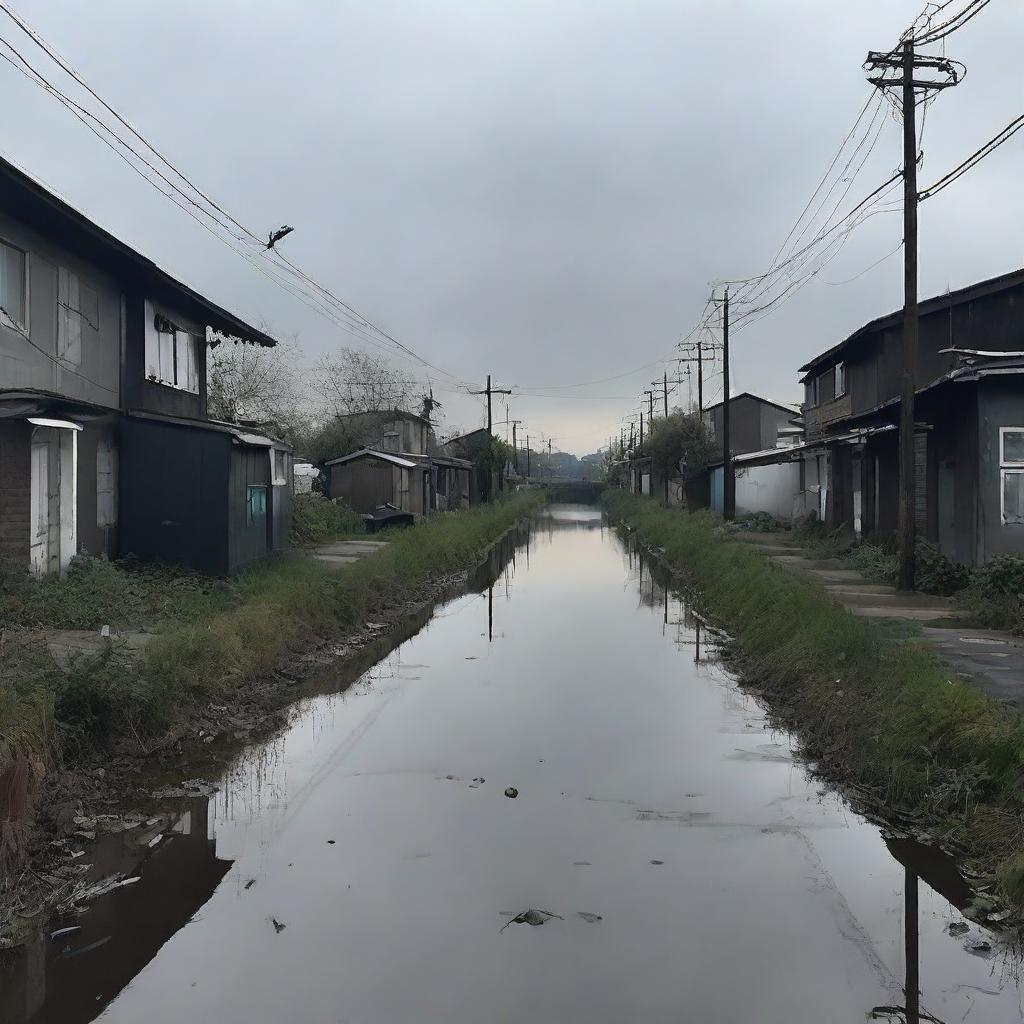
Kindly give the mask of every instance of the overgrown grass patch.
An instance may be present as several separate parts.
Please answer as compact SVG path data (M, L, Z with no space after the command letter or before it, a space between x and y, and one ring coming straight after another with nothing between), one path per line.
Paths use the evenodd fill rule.
M941 821L941 832L975 855L999 863L1014 854L1020 837L1020 785L1024 768L1024 728L1021 718L952 676L926 644L907 634L895 642L827 597L820 587L780 568L751 547L731 539L711 513L688 514L624 492L607 492L604 500L611 514L628 522L646 542L663 551L665 560L691 577L709 614L731 631L742 676L762 687L802 738L807 752L828 774L876 793L897 810L925 811Z
M341 536L360 535L366 532L364 519L340 499L330 499L316 492L294 494L291 505L291 517L290 540L293 545L302 545L319 543Z

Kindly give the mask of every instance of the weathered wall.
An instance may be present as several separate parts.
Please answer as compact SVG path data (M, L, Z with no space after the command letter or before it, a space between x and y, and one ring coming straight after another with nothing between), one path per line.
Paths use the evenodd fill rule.
M788 462L773 465L750 467L737 466L735 475L736 485L736 514L740 515L756 512L768 513L781 520L790 521L794 512L794 504L799 490L800 468L798 463Z
M31 389L57 393L84 402L114 408L119 406L121 315L121 288L118 282L98 268L39 234L6 210L0 210L0 239L27 253L28 296L27 334L11 328L0 317L0 388ZM58 271L62 267L76 274L82 285L96 294L97 323L81 322L81 360L76 364L58 357Z
M230 478L228 496L229 572L233 572L262 558L272 549L272 500L268 449L232 445L230 459ZM248 512L248 490L250 486L264 487L266 491L266 512L263 518L250 523Z
M25 570L29 568L30 526L31 442L32 425L26 420L0 420L0 564Z

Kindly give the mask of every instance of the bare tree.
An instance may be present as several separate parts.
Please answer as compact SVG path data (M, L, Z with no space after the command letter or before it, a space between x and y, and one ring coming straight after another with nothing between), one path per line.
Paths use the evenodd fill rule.
M313 372L312 387L323 403L325 413L330 416L391 410L419 411L423 388L420 382L411 379L408 374L393 367L385 357L343 346L335 357L323 357Z
M306 398L302 384L300 364L301 356L296 339L291 339L272 348L224 341L211 349L208 364L208 411L212 417L233 422L243 421L276 424L283 428L291 427L304 418Z

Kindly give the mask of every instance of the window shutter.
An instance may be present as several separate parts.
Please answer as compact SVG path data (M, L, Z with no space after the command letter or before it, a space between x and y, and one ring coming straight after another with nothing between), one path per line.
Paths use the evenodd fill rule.
M97 491L97 525L101 527L114 526L117 520L116 511L116 501L117 487L116 482L117 454L114 442L108 438L100 442L97 449L96 481Z

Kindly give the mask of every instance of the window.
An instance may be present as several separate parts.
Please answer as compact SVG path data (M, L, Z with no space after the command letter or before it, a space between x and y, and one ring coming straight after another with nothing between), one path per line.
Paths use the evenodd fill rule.
M0 241L0 317L9 324L23 331L27 330L27 261L26 252Z
M117 450L112 439L100 440L97 450L96 476L97 498L97 526L102 527L116 526L117 468Z
M57 319L57 356L62 360L76 366L82 365L82 333L97 332L99 328L99 313L97 292L81 283L77 274L61 266L58 271Z
M845 368L845 362L838 362L835 367L835 377L834 394L837 399L846 394Z
M816 376L805 380L805 406L809 408L817 407L818 403L818 380Z
M385 431L382 435L382 450L388 452L398 452L401 450L400 441L400 433L396 430Z
M1001 515L1003 525L1024 525L1024 427L1001 427L1000 431L999 444L1000 449Z
M151 303L145 302L146 332L145 344L146 366L146 378L151 381L197 394L199 393L199 364L198 345L201 339L174 324L164 316L154 313Z
M270 451L272 484L276 486L285 485L287 482L287 454L284 450L272 449Z
M247 489L247 500L246 521L248 526L257 526L265 522L267 502L267 489L265 485L249 485Z
M436 481L435 490L437 495L442 496L447 496L448 492L448 471L447 467L441 466L436 466Z

